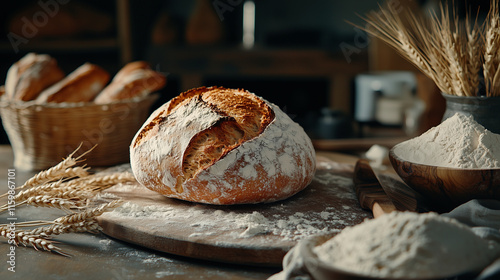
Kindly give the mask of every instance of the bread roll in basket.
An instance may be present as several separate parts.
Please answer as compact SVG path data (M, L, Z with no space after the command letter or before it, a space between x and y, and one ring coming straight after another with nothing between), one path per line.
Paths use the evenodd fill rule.
M107 71L96 65L89 63L84 63L65 77L56 60L48 55L29 53L12 65L8 72L5 87L0 88L0 95L5 92L0 98L0 115L14 152L14 167L24 170L39 170L48 168L56 164L81 145L80 153L95 147L86 157L86 164L94 167L115 165L129 161L128 151L131 140L149 115L151 106L158 99L158 94L151 94L165 85L165 78L158 73L158 82L136 83L142 79L133 79L135 87L127 87L128 72L118 72L124 81L122 95L98 104L94 101L95 96L103 92L111 76ZM134 90L132 93L126 89Z
M305 188L312 180L315 170L315 153L311 141L302 128L276 106L245 90L216 87L202 87L185 92L158 108L149 118L135 136L130 147L130 159L133 172L137 180L146 187L170 197L189 201L220 205L270 202L288 198Z
M114 165L129 162L128 148L131 140L149 114L149 109L158 98L157 94L143 97L125 100L104 105L97 104L90 102L37 104L33 101L27 102L18 102L6 100L0 100L0 115L14 152L14 167L20 170L42 170L53 166L58 163L81 145L79 152L84 152L94 147L91 153L85 156L85 163L93 167Z

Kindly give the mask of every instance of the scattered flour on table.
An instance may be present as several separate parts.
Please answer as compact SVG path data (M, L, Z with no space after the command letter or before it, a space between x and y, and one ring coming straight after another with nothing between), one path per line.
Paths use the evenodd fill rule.
M124 247L116 247L112 252L112 256L126 258L130 261L135 262L141 262L148 265L156 265L160 264L171 263L175 261L167 257L141 250L137 250L132 248Z
M357 200L357 198L353 190L353 181L352 177L348 177L342 176L328 172L318 173L314 176L313 180L325 185L328 185L334 183L335 185L336 195L341 198L347 198Z
M185 275L185 273L183 272L167 271L159 271L155 273L155 277L158 278L163 278L171 276L181 275Z
M181 210L177 207L158 205L139 205L131 202L127 202L110 212L104 214L126 217L154 219L161 219L162 223L158 223L158 227L180 222L187 223L195 231L189 235L193 238L216 235L222 231L228 231L231 238L249 238L257 235L268 234L279 236L284 240L299 240L312 235L338 231L346 226L351 225L357 216L348 211L352 207L345 205L337 205L330 207L326 207L319 211L310 211L306 213L298 212L291 215L277 215L266 217L257 211L249 213L237 213L227 210L208 210L201 206L186 207ZM353 190L353 183L352 178L334 174L330 172L318 172L313 179L320 183L329 186L334 186L331 191L335 195L344 199L357 200ZM281 204L277 204L271 207L281 210L288 206ZM274 211L278 213L283 211ZM125 188L129 186L121 186Z
M109 239L101 239L103 240L99 240L99 244L101 244L103 248L104 249L108 249L112 241Z
M99 170L99 174L105 175L106 174L112 174L116 173L127 172L132 173L131 167L129 163L124 163L126 164L122 164L110 167L100 171Z
M356 226L345 228L341 233L313 249L318 258L324 262L338 268L373 277L388 278L430 278L447 277L464 272L483 268L498 256L500 252L500 248L497 243L489 242L475 235L471 229L453 219L440 216L435 213L420 214L409 212L394 212L375 219L368 220Z
M322 174L316 174L316 176L312 179L319 182L323 184L328 184L332 182L335 182L336 186L343 188L347 187L351 187L353 182L352 178L341 176L327 172L326 172Z
M122 184L118 184L112 187L112 190L116 192L124 192L131 191L137 189L144 189L144 187L138 184L131 184L125 183L127 184L120 183ZM99 194L104 195L109 195L113 196L113 194L105 192ZM112 196L111 198L113 198Z
M319 169L328 170L345 171L349 172L353 170L354 166L348 164L335 162L331 161L321 161L317 163L317 168Z
M346 226L349 225L349 218L339 216L335 208L331 207L327 207L324 211L317 213L310 213L306 214L299 212L292 215L283 217L277 215L272 218L267 218L257 211L250 213L238 213L221 210L208 211L194 207L186 209L182 211L176 208L153 205L154 206L142 206L129 202L125 202L122 206L107 214L138 218L159 219L164 220L163 224L174 223L179 221L196 220L188 226L194 229L199 229L199 232L192 233L189 237L200 237L217 235L222 230L233 231L229 234L233 238L249 238L257 235L270 233L274 235L280 236L285 240L298 240L312 235L336 231L335 230L324 225L333 224Z
M404 142L395 146L394 150L395 154L405 160L417 163L437 166L459 168L500 168L500 135L491 132L478 123L471 117L458 113L419 136Z

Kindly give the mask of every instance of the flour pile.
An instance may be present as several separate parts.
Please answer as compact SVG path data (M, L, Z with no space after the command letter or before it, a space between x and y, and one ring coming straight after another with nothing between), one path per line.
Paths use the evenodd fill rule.
M458 113L444 121L438 126L432 128L420 136L409 140L395 146L394 150L395 154L407 161L435 166L459 168L479 168L484 169L500 167L500 135L491 132L478 123L471 117Z
M342 232L326 242L314 248L314 252L320 260L337 268L373 277L388 278L434 278L445 277L471 271L480 270L489 264L493 259L499 255L500 249L499 245L485 240L475 235L470 228L457 222L456 220L440 216L434 213L420 214L409 212L393 212L376 219L368 220L356 226L346 228Z

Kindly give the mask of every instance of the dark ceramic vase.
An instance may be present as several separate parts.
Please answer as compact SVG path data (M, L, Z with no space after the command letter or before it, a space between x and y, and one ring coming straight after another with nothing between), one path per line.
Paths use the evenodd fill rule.
M473 116L474 120L485 127L487 129L494 133L500 134L500 97L470 96L456 96L443 93L442 94L446 101L446 110L443 116L442 122L457 113L462 113L469 116Z

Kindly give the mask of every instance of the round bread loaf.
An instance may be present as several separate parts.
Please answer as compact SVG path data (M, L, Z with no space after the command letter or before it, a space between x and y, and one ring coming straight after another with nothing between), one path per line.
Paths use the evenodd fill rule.
M156 110L137 133L132 141L130 148L130 156L132 170L138 182L150 189L169 197L196 202L224 205L269 202L285 199L304 189L312 180L315 170L315 151L309 138L302 128L276 106L245 90L216 87L203 87L188 91L171 100Z

